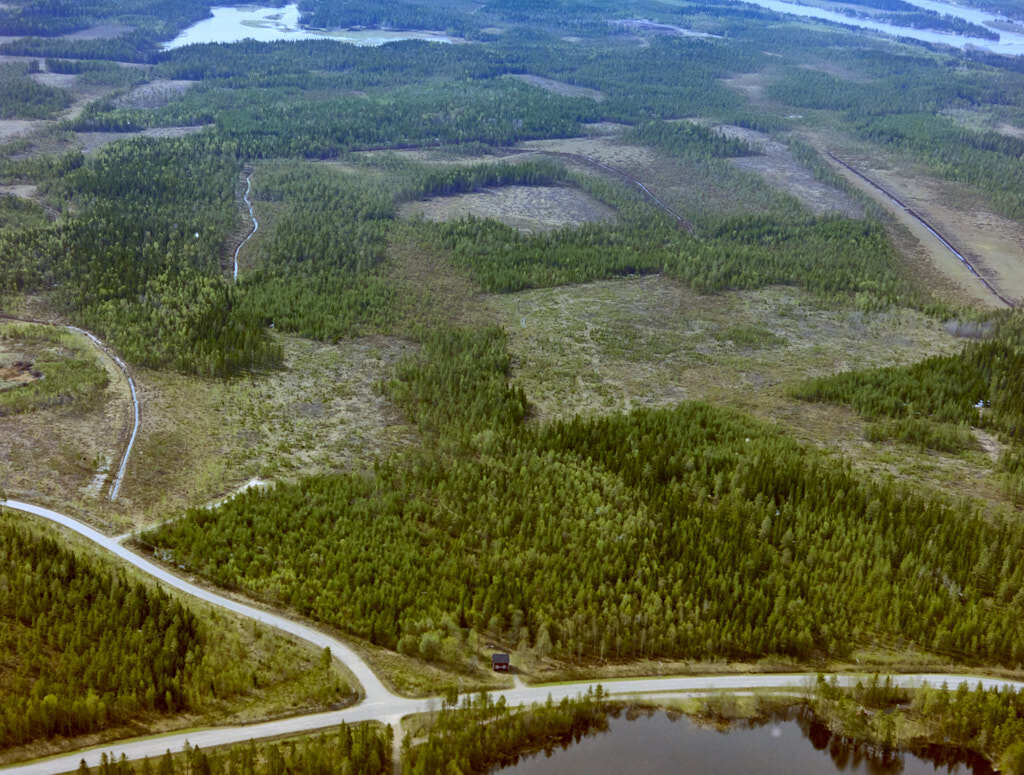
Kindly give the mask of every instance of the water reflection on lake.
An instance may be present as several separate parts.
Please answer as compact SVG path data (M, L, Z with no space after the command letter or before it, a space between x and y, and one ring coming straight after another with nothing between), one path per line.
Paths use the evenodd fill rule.
M262 42L329 39L361 46L374 46L393 41L415 39L446 43L455 42L453 38L437 32L425 31L349 30L314 30L301 27L298 4L292 4L276 8L256 6L219 7L211 8L212 17L200 21L183 31L174 39L162 45L164 51L192 44L232 43L250 39Z
M853 746L832 735L824 726L806 717L780 717L765 723L735 725L724 731L698 726L686 717L673 718L661 710L630 720L624 717L610 719L608 730L583 737L581 741L521 758L516 764L494 771L508 775L552 775L556 773L587 773L591 775L728 775L831 775L838 772L869 775L934 775L941 772L956 775L991 775L993 771L980 757L968 759L959 752L939 747L913 752L898 752L881 755L864 746Z
M1024 34L1000 29L992 25L991 21L1009 22L1010 20L997 14L967 8L933 0L907 0L920 8L954 16L985 26L1000 36L998 41L971 37L948 32L900 26L867 18L848 16L838 11L779 0L747 0L754 4L777 12L838 23L933 43L938 43L961 48L969 46L986 49L995 53L1007 55L1024 55Z

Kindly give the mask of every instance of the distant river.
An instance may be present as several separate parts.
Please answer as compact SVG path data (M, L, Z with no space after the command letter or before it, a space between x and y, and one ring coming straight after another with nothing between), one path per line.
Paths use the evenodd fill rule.
M975 757L972 761L947 749L918 754L906 752L891 753L886 757L868 755L867 751L844 743L819 724L805 720L781 720L758 726L735 726L724 732L697 726L685 717L673 721L662 711L630 721L624 718L611 719L608 731L590 736L568 746L523 757L516 764L492 772L502 775L552 775L568 773L586 773L590 775L784 775L915 775L992 775L993 771L984 760Z
M920 8L958 17L983 26L1000 35L1000 40L996 41L931 30L921 30L858 17L847 16L843 13L781 0L745 0L759 6L778 12L825 20L933 43L939 43L961 48L971 46L1006 55L1024 55L1024 33L1004 31L993 26L992 21L1010 23L1009 19L993 13L934 0L907 0Z
M298 5L294 3L280 8L272 8L256 6L218 7L211 8L212 17L200 21L183 31L174 39L161 45L165 51L192 44L232 43L250 39L262 42L326 39L362 46L376 46L396 40L418 39L451 44L455 39L436 32L426 31L346 30L312 30L300 26Z

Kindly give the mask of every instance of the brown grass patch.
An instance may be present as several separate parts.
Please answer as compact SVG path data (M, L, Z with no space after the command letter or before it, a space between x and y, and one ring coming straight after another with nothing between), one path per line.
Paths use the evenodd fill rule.
M482 218L493 218L525 232L537 232L553 230L561 227L591 222L614 221L616 216L613 210L585 193L573 188L558 186L516 186L489 188L478 192L411 202L402 206L400 213L404 218L420 216L433 221L447 221L471 215Z
M126 94L117 98L114 103L119 107L138 109L153 109L161 107L178 98L195 85L199 81L156 79L150 82L137 86Z
M170 512L216 499L251 479L292 480L301 476L370 468L376 458L415 440L415 432L375 387L390 374L392 364L413 347L405 341L386 337L369 337L328 345L294 337L281 337L285 350L285 367L279 371L240 377L229 381L209 380L166 372L139 369L136 376L143 406L141 431L118 503L133 524L147 524Z
M574 85L560 81L530 74L516 74L509 77L539 88L560 96L573 97L586 97L602 103L607 97L599 90Z
M965 185L939 179L927 170L907 159L884 151L860 145L835 151L846 161L894 194L929 222L966 256L982 275L1005 296L1018 300L1024 298L1024 225L996 214L986 205L981 194ZM918 240L934 267L976 304L998 308L1005 307L970 272L967 268L922 225L889 198L838 165L834 165L836 170L881 205Z
M995 127L995 131L1008 136L1020 139L1024 139L1024 129L1004 122L999 124Z
M0 142L6 142L13 139L27 135L52 123L44 120L8 119L4 119L0 121Z
M717 159L704 160L675 157L648 147L623 142L617 135L593 136L551 140L527 141L517 147L534 150L578 155L607 165L640 181L668 206L694 220L707 216L754 214L790 215L796 205L792 198L762 180L760 176L739 169L725 160ZM588 174L594 174L594 167L582 162L578 163L562 158L568 165ZM618 176L609 176L621 182Z
M38 191L38 187L33 184L17 184L13 185L4 185L0 186L0 194L5 194L27 199L34 200Z
M488 318L482 311L483 293L479 287L462 272L453 267L447 255L441 252L434 252L420 243L414 224L397 222L390 235L389 248L389 279L400 289L397 331L412 330L418 326L433 327L447 325L475 325Z
M77 74L68 74L49 72L38 72L30 75L30 78L41 85L67 89L72 87L78 78Z
M754 72L752 73L743 73L722 80L722 83L728 87L740 92L745 95L753 102L761 102L764 98L764 91L765 87L770 81L762 72Z
M92 153L114 142L137 137L168 138L180 137L200 132L207 127L203 126L182 126L180 127L156 127L137 132L75 132L75 138L82 151L87 154Z
M582 155L612 166L635 170L649 168L659 163L659 155L652 150L642 146L622 143L613 136L593 136L546 140L527 141L519 144L518 148Z
M758 174L768 183L784 190L798 199L815 214L837 213L852 218L860 218L864 216L863 208L846 193L815 179L812 173L800 163L786 145L761 132L731 125L723 125L714 128L724 136L742 139L760 151L762 155L734 158L729 161L741 169Z
M5 386L14 386L28 384L42 378L41 374L33 370L32 362L28 361L15 361L11 365L4 367L0 367L0 383L6 383L0 386L0 390L3 390Z
M488 297L494 320L508 329L514 381L523 387L535 411L536 421L674 405L688 399L730 406L782 426L799 439L845 455L873 474L901 476L935 488L1004 503L989 457L981 449L950 457L895 444L875 444L864 440L865 421L846 407L797 401L788 396L789 386L808 378L849 370L913 363L931 355L958 353L963 343L946 333L939 322L907 309L867 313L851 309L826 309L805 292L785 287L702 296L667 278L652 276Z

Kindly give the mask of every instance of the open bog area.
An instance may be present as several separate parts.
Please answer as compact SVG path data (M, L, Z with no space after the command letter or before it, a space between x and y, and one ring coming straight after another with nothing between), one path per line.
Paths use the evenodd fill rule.
M503 188L413 202L404 205L400 213L406 217L421 217L435 221L445 221L471 216L479 218L492 218L525 232L546 231L585 223L614 221L615 215L613 210L585 193L568 187L507 186Z

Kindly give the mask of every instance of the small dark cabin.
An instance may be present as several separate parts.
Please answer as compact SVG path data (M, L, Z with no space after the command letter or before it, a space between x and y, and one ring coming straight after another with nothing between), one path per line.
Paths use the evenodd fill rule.
M492 656L492 669L497 672L509 672L510 668L510 656L506 653L494 653Z

